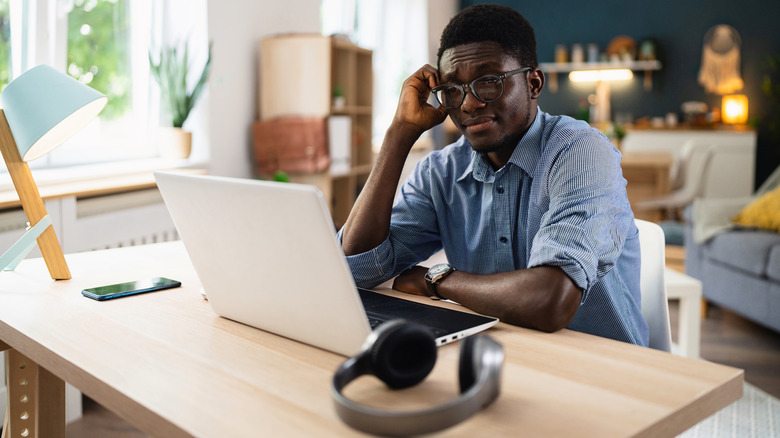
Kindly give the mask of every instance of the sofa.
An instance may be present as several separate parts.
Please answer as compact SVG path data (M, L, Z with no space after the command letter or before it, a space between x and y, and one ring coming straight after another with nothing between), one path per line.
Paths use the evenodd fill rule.
M776 331L780 332L780 232L775 231L780 218L780 186L780 171L776 171L752 198L718 199L698 198L685 212L686 224L685 233L685 273L702 281L704 298L708 301L729 309L747 318ZM773 226L747 226L739 223L746 211L763 202L762 215L772 221Z

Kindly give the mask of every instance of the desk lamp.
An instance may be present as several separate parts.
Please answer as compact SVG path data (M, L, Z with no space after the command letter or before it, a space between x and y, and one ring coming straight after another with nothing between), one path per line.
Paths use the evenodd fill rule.
M48 153L80 130L102 110L107 102L107 97L72 78L46 65L40 65L29 70L7 85L0 95L0 150L30 225L25 235L0 257L0 269L13 270L35 245L36 239L52 279L67 279L71 277L65 258L46 211L44 204L27 163Z

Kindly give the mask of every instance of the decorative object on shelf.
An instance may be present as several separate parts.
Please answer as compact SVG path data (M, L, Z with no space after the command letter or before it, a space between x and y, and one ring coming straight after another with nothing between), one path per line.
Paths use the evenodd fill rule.
M579 44L572 45L571 58L571 63L583 63L585 60L585 56L583 46Z
M554 58L556 63L564 63L568 62L568 53L566 45L561 44L557 44L555 48L555 56Z
M346 104L346 100L341 86L337 85L333 89L333 99L332 104L333 108L340 109L344 108Z
M266 121L258 121L253 124L254 147L255 157L258 173L262 175L271 175L280 170L285 172L296 173L317 173L328 169L330 162L328 147L327 124L327 119L323 117L282 117Z
M723 96L721 114L723 122L729 124L743 124L747 123L748 117L748 96L735 94L736 95L729 95Z
M639 51L637 56L638 60L643 61L648 61L655 60L657 56L656 51L656 42L651 39L645 39L640 43L639 47Z
M684 116L684 120L688 125L697 126L706 124L706 116L708 112L708 106L706 103L697 101L688 101L682 103L681 110Z
M599 62L599 52L598 45L594 44L595 43L591 43L587 45L587 59L589 63L595 63Z
M188 88L187 81L191 68L189 61L189 54L188 45L185 40L183 48L175 45L163 48L157 56L149 55L150 71L160 87L162 99L170 113L174 133L164 128L160 136L161 156L172 158L187 158L191 150L191 133L183 131L183 125L194 108L206 84L210 70L211 54L211 45L209 45L207 56L204 66L197 80L192 88ZM155 57L159 60L155 63Z
M24 236L0 257L0 268L13 270L35 245L36 239L52 279L70 279L71 275L44 204L27 163L48 153L79 131L103 110L108 100L103 94L46 65L40 65L29 70L10 83L0 94L0 102L3 108L0 112L0 149L30 225Z
M620 35L613 38L607 46L606 53L609 60L615 62L630 62L636 60L637 46L635 40L628 36Z
M734 27L722 24L711 28L705 33L704 40L701 67L699 73L698 80L707 92L719 94L729 94L741 90L744 84L740 74L740 59L741 37Z

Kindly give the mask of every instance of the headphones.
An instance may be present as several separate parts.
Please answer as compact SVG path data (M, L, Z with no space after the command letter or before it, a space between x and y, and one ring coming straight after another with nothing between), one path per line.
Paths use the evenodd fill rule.
M475 335L463 339L460 351L459 370L460 396L446 403L426 409L411 411L385 411L358 404L346 398L342 392L344 387L358 377L368 374L375 375L392 389L401 389L413 386L423 381L434 367L437 356L436 342L431 330L421 325L401 320L392 320L381 325L369 335L359 353L345 361L337 370L332 381L331 393L339 417L348 425L363 432L389 436L402 436L429 433L450 427L471 416L494 401L499 395L504 354L502 345L488 335Z

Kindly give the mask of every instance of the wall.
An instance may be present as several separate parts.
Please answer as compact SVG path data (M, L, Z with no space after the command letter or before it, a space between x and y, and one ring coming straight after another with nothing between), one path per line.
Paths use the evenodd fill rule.
M209 97L209 113L210 173L225 176L252 177L253 157L251 151L251 123L258 118L258 44L261 38L277 33L296 32L320 32L320 0L287 0L283 1L263 0L208 0L208 25L209 39L213 44L212 71L208 89Z
M553 62L555 44L594 43L603 51L613 37L623 34L640 41L646 38L655 38L659 47L659 55L664 69L654 74L653 91L645 92L642 87L642 74L636 75L632 83L612 89L612 113L629 112L636 118L647 116L662 116L669 112L679 112L681 103L690 100L702 101L715 106L720 106L720 97L708 93L696 82L701 61L703 36L708 29L717 24L728 24L736 28L742 38L742 75L746 85L743 91L749 98L750 118L759 118L766 115L768 103L760 88L764 72L764 63L767 55L780 54L780 33L778 29L780 2L773 0L748 0L736 2L728 0L715 0L707 2L684 2L669 0L646 1L641 8L632 3L615 0L596 2L561 0L552 4L544 2L522 2L518 0L495 0L488 2L473 0L461 0L461 7L479 3L496 3L509 6L521 12L535 28L539 62ZM540 99L540 105L545 111L558 114L574 114L581 99L594 91L595 85L588 88L574 87L563 77L558 93L553 94L547 88ZM780 145L772 144L759 132L756 179L759 184L780 162Z

